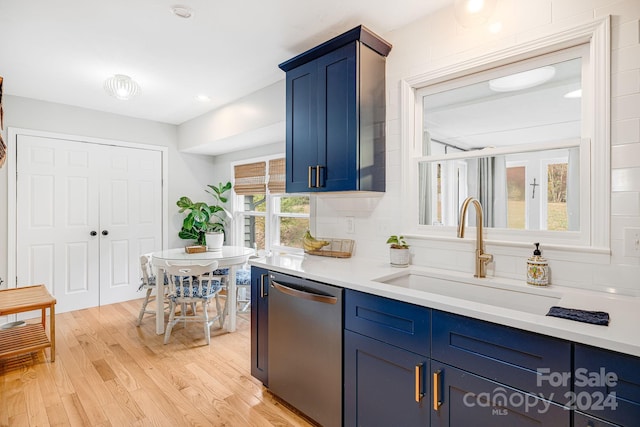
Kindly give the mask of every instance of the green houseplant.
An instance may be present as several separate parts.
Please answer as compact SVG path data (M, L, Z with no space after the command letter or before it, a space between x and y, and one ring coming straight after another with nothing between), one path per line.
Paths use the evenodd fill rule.
M231 188L231 183L227 181L226 185L221 183L217 186L213 185L207 185L211 189L206 191L214 197L215 203L210 205L205 202L194 202L188 197L184 196L179 199L176 204L180 208L179 213L186 213L183 221L182 228L178 234L181 239L194 240L201 245L206 245L206 233L216 233L224 235L226 221L231 218L231 214L221 205L229 200L224 196Z
M408 267L409 265L410 257L409 246L405 239L403 235L391 235L388 239L386 243L390 245L390 262L391 266L396 267Z

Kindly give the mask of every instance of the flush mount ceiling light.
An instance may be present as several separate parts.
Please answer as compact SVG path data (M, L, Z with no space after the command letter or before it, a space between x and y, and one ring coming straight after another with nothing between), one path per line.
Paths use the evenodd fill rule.
M491 80L489 82L490 89L497 92L505 92L521 90L537 86L546 82L555 76L555 67L547 66L526 71Z
M187 19L191 18L193 16L193 12L192 9L186 6L177 5L175 6L170 7L170 11L175 15L180 18Z
M210 102L211 100L212 99L208 96L204 94L200 94L195 96L196 99L201 102Z
M564 97L565 98L581 98L582 94L582 89L579 89L572 91L565 94Z
M119 74L117 74L104 81L104 90L110 95L120 100L127 100L137 95L140 91L140 86L128 76Z
M486 23L495 10L497 0L455 0L454 7L454 11L456 19L463 27L471 28Z

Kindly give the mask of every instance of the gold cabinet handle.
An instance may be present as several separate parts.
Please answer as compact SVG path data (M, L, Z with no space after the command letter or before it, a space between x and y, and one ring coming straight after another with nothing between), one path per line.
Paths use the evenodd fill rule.
M422 370L423 364L421 363L416 365L414 370L415 374L415 401L419 404L424 396L422 384Z
M440 388L441 370L438 370L433 373L433 409L437 412L442 404L440 394Z
M312 172L314 168L315 167L309 166L308 167L308 188L313 188L312 183Z
M265 293L265 285L264 287L265 278L269 275L267 274L262 274L261 277L260 294L261 298L265 298L266 294Z
M318 188L322 187L321 186L320 175L321 177L321 169L324 167L320 165L316 165L316 183L315 187Z

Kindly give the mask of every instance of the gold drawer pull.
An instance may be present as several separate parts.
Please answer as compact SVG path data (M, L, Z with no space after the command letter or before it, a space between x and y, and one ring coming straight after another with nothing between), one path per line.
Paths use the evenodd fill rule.
M440 394L440 388L441 370L438 370L433 373L433 409L437 412L442 404Z
M415 374L415 401L419 404L424 396L422 384L422 370L423 364L421 363L416 365L414 370Z

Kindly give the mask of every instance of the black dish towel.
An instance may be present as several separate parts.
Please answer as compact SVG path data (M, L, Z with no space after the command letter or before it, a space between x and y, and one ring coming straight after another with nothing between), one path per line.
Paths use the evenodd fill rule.
M608 326L610 318L608 313L600 311L590 311L553 306L546 315L551 316L593 324Z

